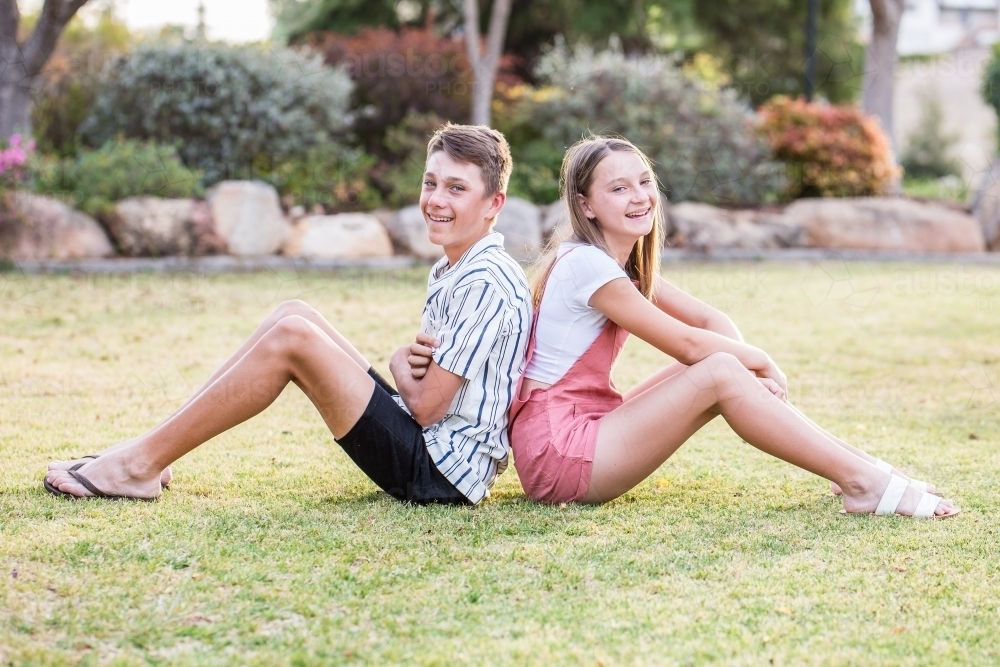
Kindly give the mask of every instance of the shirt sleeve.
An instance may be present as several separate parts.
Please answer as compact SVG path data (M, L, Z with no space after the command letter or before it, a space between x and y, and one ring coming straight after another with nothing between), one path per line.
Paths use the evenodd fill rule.
M433 351L433 358L443 369L468 379L477 375L485 364L498 340L510 331L510 308L499 291L487 281L480 280L457 286L450 298L437 335L440 345Z
M609 282L619 278L629 278L616 261L599 248L587 244L571 249L559 264L564 264L559 278L571 282L572 287L569 291L568 305L577 312L585 312L591 310L590 299L597 290Z

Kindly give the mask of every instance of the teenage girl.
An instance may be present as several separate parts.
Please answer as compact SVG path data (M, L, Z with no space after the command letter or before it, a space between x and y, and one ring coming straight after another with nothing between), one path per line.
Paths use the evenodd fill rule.
M579 141L567 151L562 168L562 196L569 210L573 236L567 241L553 244L543 259L532 290L535 313L525 372L511 409L510 438L518 473L526 494L537 501L599 503L614 499L643 481L702 426L720 414L741 438L762 451L830 480L847 513L870 513L943 518L956 515L960 508L930 492L934 490L819 428L786 400L786 377L766 352L745 342L730 318L659 278L662 217L657 182L649 159L631 143L620 138L598 137ZM677 360L623 395L612 383L611 370L630 332Z

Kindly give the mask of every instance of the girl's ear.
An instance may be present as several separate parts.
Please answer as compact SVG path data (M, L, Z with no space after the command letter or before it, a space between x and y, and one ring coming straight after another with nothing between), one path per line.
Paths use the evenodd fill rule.
M596 214L591 207L584 195L578 193L577 195L578 201L586 217L591 218L597 218Z

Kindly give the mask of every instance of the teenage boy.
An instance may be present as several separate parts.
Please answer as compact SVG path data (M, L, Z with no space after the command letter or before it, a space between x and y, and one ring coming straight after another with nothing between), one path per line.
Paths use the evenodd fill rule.
M377 374L365 358L319 313L301 301L283 303L185 405L166 420L142 436L110 448L96 457L51 463L44 487L51 492L72 497L155 499L170 476L169 465L189 451L267 408L290 381L299 386L316 406L338 443L366 474L387 493L402 501L476 504L483 499L508 462L507 414L523 364L530 324L530 292L522 269L503 249L503 237L492 228L503 205L512 165L509 147L502 134L484 126L445 125L430 139L420 204L431 242L444 247L445 255L431 270L421 329L414 344L397 349L389 363L398 391Z

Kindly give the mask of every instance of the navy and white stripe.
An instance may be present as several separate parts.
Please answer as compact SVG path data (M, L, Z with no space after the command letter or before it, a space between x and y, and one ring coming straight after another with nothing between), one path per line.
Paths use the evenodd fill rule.
M442 368L465 378L444 419L423 430L431 458L445 477L474 504L487 496L496 477L507 468L509 441L507 436L508 412L517 382L524 369L524 360L530 328L531 306L530 291L523 270L504 250L502 234L492 231L471 247L452 268L445 257L431 269L422 321L422 331L438 338L442 344L434 351L434 359Z

